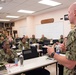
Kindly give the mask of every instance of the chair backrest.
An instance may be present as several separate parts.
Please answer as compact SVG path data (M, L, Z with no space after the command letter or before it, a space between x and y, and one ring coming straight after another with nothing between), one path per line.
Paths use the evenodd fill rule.
M58 39L57 40L56 38L54 41L53 39L53 44L60 41Z
M42 48L43 54L44 56L47 52L47 48Z
M32 49L22 50L22 55L23 53L24 60L34 58L39 56L37 51L35 47L30 48Z
M47 39L43 41L45 42L42 44L46 45L50 45L50 41L51 40Z

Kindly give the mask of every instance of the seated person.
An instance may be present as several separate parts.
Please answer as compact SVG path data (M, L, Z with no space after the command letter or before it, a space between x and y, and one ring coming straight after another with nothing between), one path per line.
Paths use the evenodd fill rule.
M5 40L3 36L0 36L0 49L2 49L2 44L4 40Z
M29 43L29 39L27 35L26 34L25 38L28 43Z
M14 40L12 35L8 35L6 39L7 40L10 42L10 46L11 48L14 43Z
M19 44L19 49L21 50L25 50L30 49L30 45L29 44L26 40L25 38L22 38L20 43Z
M22 40L20 39L22 38L18 37L17 33L16 35L13 42L13 46L14 46L16 47L12 49L20 49L18 48L19 42Z
M44 40L48 39L43 35L42 36L40 39L41 42L44 42Z
M5 40L7 41L4 41L2 46L3 48L4 49L0 50L0 63L2 63L4 65L8 63L14 63L15 58L17 58L17 55L15 51L10 49L10 45L9 41ZM1 69L3 67L0 67L0 71Z
M32 35L32 38L30 40L32 41L30 41L33 45L33 43L37 43L37 38L36 40L35 35Z
M63 35L60 35L60 37L59 42L62 43L63 43L64 39Z

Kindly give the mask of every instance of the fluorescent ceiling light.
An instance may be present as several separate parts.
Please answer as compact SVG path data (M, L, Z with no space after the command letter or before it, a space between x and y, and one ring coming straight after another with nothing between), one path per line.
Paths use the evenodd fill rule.
M20 10L16 12L25 13L34 13L36 11L24 10Z
M4 7L0 7L0 11L2 8Z
M19 18L19 16L13 16L8 15L8 16L5 17L9 18Z
M0 21L11 21L8 19L0 19Z
M56 6L62 4L60 3L55 1L49 0L42 0L37 3L39 3L52 6Z

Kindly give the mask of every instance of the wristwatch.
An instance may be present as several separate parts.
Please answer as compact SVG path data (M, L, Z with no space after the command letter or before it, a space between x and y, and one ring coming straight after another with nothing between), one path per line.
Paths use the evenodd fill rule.
M56 52L52 52L51 55L52 59L54 57L55 53Z

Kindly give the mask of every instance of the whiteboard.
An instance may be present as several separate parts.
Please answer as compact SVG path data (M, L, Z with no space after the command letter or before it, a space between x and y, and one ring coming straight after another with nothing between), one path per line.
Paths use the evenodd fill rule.
M62 22L56 22L54 23L50 23L46 24L36 25L36 29L35 27L36 31L36 34L35 32L36 38L41 38L42 34L45 34L43 35L49 39L52 39L50 38L55 39L59 39L61 34L62 36L64 33L64 23Z

